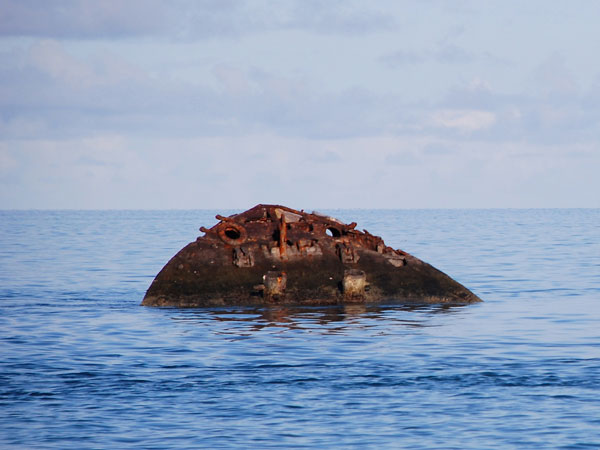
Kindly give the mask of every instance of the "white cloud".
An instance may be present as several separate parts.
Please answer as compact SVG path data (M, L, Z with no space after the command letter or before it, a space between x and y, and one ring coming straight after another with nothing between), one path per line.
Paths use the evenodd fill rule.
M49 40L43 40L32 45L27 56L27 62L33 67L61 82L73 85L84 85L94 84L95 75L92 69L82 61L78 60L67 53L57 41Z
M124 82L130 83L144 81L146 77L143 71L126 61L109 52L94 55L90 60L76 57L68 52L60 42L55 40L45 39L32 44L25 55L21 64L37 70L53 78L59 83L75 87L91 88L89 87L112 85Z
M575 94L578 89L577 83L572 72L568 68L566 60L561 54L555 51L541 62L533 71L533 82L537 92L547 96L568 95Z
M492 92L492 87L490 81L481 78L477 76L469 81L468 86L468 90L472 92Z
M219 64L213 68L213 73L227 94L232 95L246 95L251 93L253 91L250 80L242 70L225 64Z
M8 149L4 148L0 148L0 173L8 174L8 173L13 171L17 168L18 164L15 158L9 153Z
M488 111L474 110L443 110L434 112L432 119L434 124L441 127L456 129L462 132L471 132L487 128L493 125L496 121L496 115L493 113Z

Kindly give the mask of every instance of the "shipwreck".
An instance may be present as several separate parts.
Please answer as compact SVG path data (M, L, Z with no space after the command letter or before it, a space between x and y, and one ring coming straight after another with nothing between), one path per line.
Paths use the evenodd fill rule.
M284 304L307 305L327 305L349 303L435 303L466 304L482 301L474 293L436 268L405 252L386 246L382 238L356 229L356 222L346 224L336 219L316 213L308 213L277 205L264 205L260 204L244 212L226 217L217 214L218 223L211 228L199 228L205 234L180 250L163 268L155 278L146 293L141 305L187 307Z

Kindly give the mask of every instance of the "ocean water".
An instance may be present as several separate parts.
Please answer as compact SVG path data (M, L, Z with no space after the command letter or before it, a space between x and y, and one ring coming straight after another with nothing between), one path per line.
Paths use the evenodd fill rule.
M383 237L387 244L407 251L443 270L478 294L485 303L462 307L355 306L323 308L225 308L203 309L149 308L138 306L151 280L172 255L199 235L198 226L213 226L215 214L229 211L0 211L0 449L104 449L289 448L600 449L600 210L331 210L326 212Z

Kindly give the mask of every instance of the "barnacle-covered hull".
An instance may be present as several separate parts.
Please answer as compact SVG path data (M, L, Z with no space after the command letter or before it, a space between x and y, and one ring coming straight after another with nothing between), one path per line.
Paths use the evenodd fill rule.
M141 305L187 307L272 304L324 305L346 303L442 303L463 304L481 301L475 294L434 267L405 252L387 247L382 239L367 232L354 230L356 223L345 224L335 219L314 213L310 214L277 205L258 205L248 211L228 217L216 216L221 221L211 229L201 228L205 235L185 247L174 256L157 275L147 292Z

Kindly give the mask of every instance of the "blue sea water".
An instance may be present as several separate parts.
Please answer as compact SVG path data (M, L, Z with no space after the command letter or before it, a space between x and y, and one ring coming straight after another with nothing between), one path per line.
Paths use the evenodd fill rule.
M198 226L213 226L215 211L0 211L0 449L104 449L289 448L600 449L600 210L334 210L324 211L383 237L388 245L403 249L443 270L478 294L485 303L462 307L345 306L325 308L224 308L202 309L150 308L138 306L154 276L175 252L199 235Z

